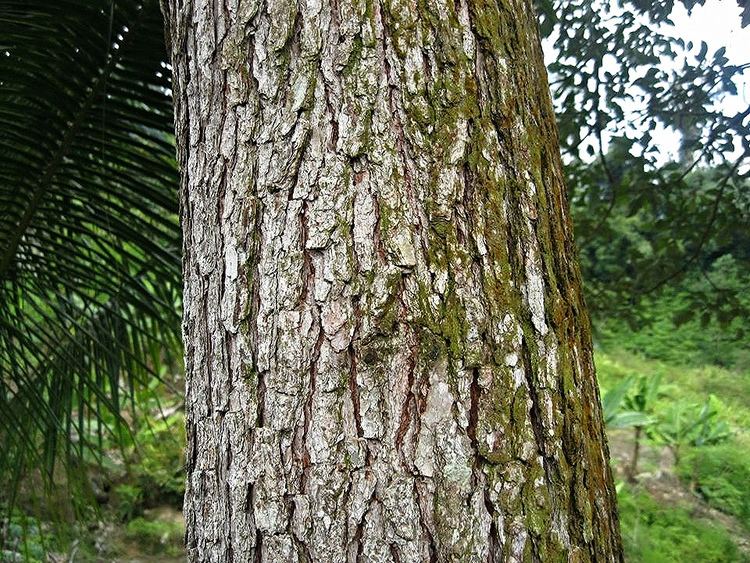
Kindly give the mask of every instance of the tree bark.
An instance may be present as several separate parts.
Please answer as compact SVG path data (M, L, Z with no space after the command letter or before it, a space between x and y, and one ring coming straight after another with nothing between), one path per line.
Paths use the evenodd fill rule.
M259 561L621 561L615 498L592 359L592 347L565 196L554 119L531 0L265 0L168 0L164 8L172 50L184 241L184 322L188 451L185 511L189 559L202 562Z

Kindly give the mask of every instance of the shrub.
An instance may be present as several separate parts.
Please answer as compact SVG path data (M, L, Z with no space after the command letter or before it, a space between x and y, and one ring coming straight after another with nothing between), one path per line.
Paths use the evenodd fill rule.
M50 543L53 539L43 532L38 521L21 514L16 513L11 518L0 520L0 561L36 563L44 561ZM5 509L1 506L0 511Z
M750 456L747 445L733 441L724 444L692 449L686 454L677 469L681 478L686 481L713 507L737 518L750 530L750 490L747 486L750 482Z
M150 419L145 422L136 437L137 447L130 460L130 468L137 484L137 488L143 493L139 501L145 506L153 506L165 502L176 507L181 507L184 490L184 450L185 440L183 414L179 412L164 419Z
M116 509L117 515L121 521L129 521L142 512L143 492L139 487L124 483L116 486L114 490L116 499Z
M658 441L668 447L672 452L676 463L679 464L681 452L688 446L699 447L705 447L720 444L731 438L732 433L727 422L720 417L718 407L721 403L715 396L711 395L706 400L703 405L687 403L683 401L673 402L662 416L655 429L655 435Z

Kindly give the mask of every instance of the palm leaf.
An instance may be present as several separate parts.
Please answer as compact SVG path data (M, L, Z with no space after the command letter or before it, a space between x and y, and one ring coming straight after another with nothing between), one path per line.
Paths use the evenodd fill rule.
M122 414L136 389L156 376L159 365L179 358L180 250L169 72L166 68L161 17L157 1L73 0L0 0L0 449L0 477L5 485L17 482L20 471L37 467L51 481L57 463L100 454L104 441L117 442L126 426Z

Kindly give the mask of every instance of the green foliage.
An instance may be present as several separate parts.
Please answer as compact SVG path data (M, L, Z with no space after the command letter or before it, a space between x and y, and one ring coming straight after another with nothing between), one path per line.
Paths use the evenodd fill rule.
M703 405L692 404L681 401L673 402L660 417L659 421L654 430L654 434L659 443L666 445L673 453L676 461L679 462L681 450L687 446L700 447L718 444L727 440L731 437L732 433L726 421L718 417L718 411L714 403L718 401L714 396L710 396Z
M598 376L601 386L605 389L610 389L623 380L631 377L635 378L644 373L661 375L663 396L656 402L655 409L658 413L664 413L675 402L703 404L711 394L722 400L714 399L711 404L718 412L718 416L729 423L733 427L746 428L750 427L750 378L747 372L739 372L711 365L688 366L679 364L675 365L643 357L621 349L609 349L605 351L598 349L595 356ZM627 348L631 347L626 335L614 340ZM675 346L682 345L678 341Z
M184 417L180 411L169 416L155 420L146 419L136 436L137 447L133 451L130 462L133 476L142 494L142 501L153 505L158 502L168 502L175 506L181 506L184 492Z
M680 476L687 483L713 507L738 518L746 528L750 529L750 443L746 440L739 443L735 441L727 443L689 450L681 461L677 469Z
M184 451L185 441L184 416L178 405L171 407L165 412L157 397L136 395L139 400L138 410L141 414L133 425L135 431L132 442L125 446L114 444L109 445L121 447L122 463L100 473L102 480L112 483L112 492L108 503L119 521L128 521L143 514L145 509L166 504L177 509L181 508L184 491Z
M635 388L634 392L625 395L624 401L626 408L630 409L630 412L639 414L647 419L648 424L634 424L633 451L630 465L627 471L630 480L635 481L638 470L638 466L640 447L644 427L648 428L655 420L652 413L656 402L660 395L661 381L661 375L658 373L648 376L642 375L635 379Z
M628 400L628 395L636 379L631 377L624 380L608 391L604 393L602 400L603 414L606 426L612 429L649 426L654 423L655 419L644 411L628 409L627 407L628 401L632 404L632 400Z
M0 7L0 330L0 499L11 503L18 477L39 467L48 485L68 467L68 484L76 481L84 459L100 458L104 442L126 440L129 427L123 413L136 390L158 376L166 366L177 368L179 355L180 243L169 74L166 70L162 24L158 1L5 0Z
M41 563L46 560L46 554L54 538L44 531L37 520L14 511L13 515L9 518L0 520L0 561L9 562Z
M127 552L148 552L156 556L179 556L182 552L182 531L184 526L180 516L184 486L183 468L185 439L183 414L179 404L167 407L175 398L165 393L161 397L150 392L139 392L134 396L140 416L131 424L135 432L123 443L105 440L103 444L110 462L79 473L90 489L85 500L78 497L85 489L68 487L42 499L30 499L26 491L35 484L31 481L22 487L22 504L27 513L39 515L46 521L40 526L46 533L39 535L40 525L32 519L15 516L9 529L11 535L0 536L0 545L18 552L27 545L34 557L23 555L20 561L42 561L46 558L36 559L40 545L47 552L71 553L74 549L81 560L110 560ZM70 510L70 505L81 504L89 509L76 514L81 523L76 523ZM91 505L95 497L97 504L95 509ZM62 505L65 496L71 497Z
M735 563L749 561L748 557L741 553L726 530L716 524L706 520L694 518L685 508L662 504L645 492L623 486L618 497L620 518L626 559L630 563L673 563L679 561L709 563Z
M729 255L746 275L750 270L750 257L747 252L750 222L746 164L750 151L750 108L739 112L725 111L722 98L737 94L737 79L748 72L748 61L728 61L723 47L709 54L707 45L686 43L670 29L670 15L676 2L558 0L537 2L542 15L542 30L551 46L549 71L584 277L589 292L587 301L598 314L638 320L638 302L666 288L680 288L689 276L697 277L711 270L716 260ZM737 289L722 289L686 293L691 309L710 316L740 317L749 311L745 302L742 309ZM682 134L682 145L678 161L666 162L656 131L661 129ZM683 2L688 8L696 2Z
M707 292L735 294L741 302L735 309L741 311L750 306L750 294L742 290L750 285L750 278L742 275L740 268L731 257L724 256L715 263L710 271L699 278L689 280L682 290L671 289L662 293L658 298L644 299L638 311L639 323L634 327L630 319L613 317L599 318L595 324L597 338L600 344L606 348L618 347L651 358L677 365L711 364L742 370L750 370L750 341L745 336L750 333L750 317L733 316L732 312L724 309L732 307L730 297L720 298L723 304L706 301L706 309L696 307L694 300Z
M685 489L697 493L693 499L688 495L684 505L675 505L675 498L680 498L679 491L673 491L673 480L650 476L662 485L655 488L659 495L652 497L644 489L622 483L618 486L622 530L627 559L631 562L714 561L736 562L749 560L736 548L738 527L726 522L697 516L705 511L698 496L714 508L734 517L750 531L750 434L750 374L713 366L690 367L670 364L638 356L628 352L598 349L596 353L597 370L602 386L612 391L604 394L604 408L606 414L608 397L625 409L625 398L638 378L645 373L661 378L660 391L645 394L657 397L651 401L655 423L645 428L648 457L653 460L662 457L654 451L664 447L677 448L678 463L674 469ZM627 330L613 335L612 342L631 348ZM674 345L678 348L689 344L676 339Z
M652 411L655 403L659 397L661 392L661 381L662 377L660 373L656 373L649 376L643 375L639 376L635 382L636 385L635 392L625 396L625 405L633 411L641 413L647 413Z
M127 483L121 483L114 487L114 502L117 514L119 520L126 521L133 519L142 512L143 498L143 492L141 488L135 485Z
M182 544L184 531L182 525L178 522L166 520L150 520L140 517L128 522L126 530L126 537L130 540L139 544L144 551L155 555L170 556L174 557L184 553Z

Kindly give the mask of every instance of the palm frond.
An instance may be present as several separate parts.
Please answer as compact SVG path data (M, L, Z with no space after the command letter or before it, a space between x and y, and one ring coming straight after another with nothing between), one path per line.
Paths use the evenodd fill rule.
M169 73L164 52L161 16L156 0L0 0L0 450L0 479L13 483L22 467L39 467L51 479L56 463L98 452L107 433L115 442L124 430L122 413L134 389L155 376L161 362L174 363L179 354L180 238L177 217L177 178L173 144Z

